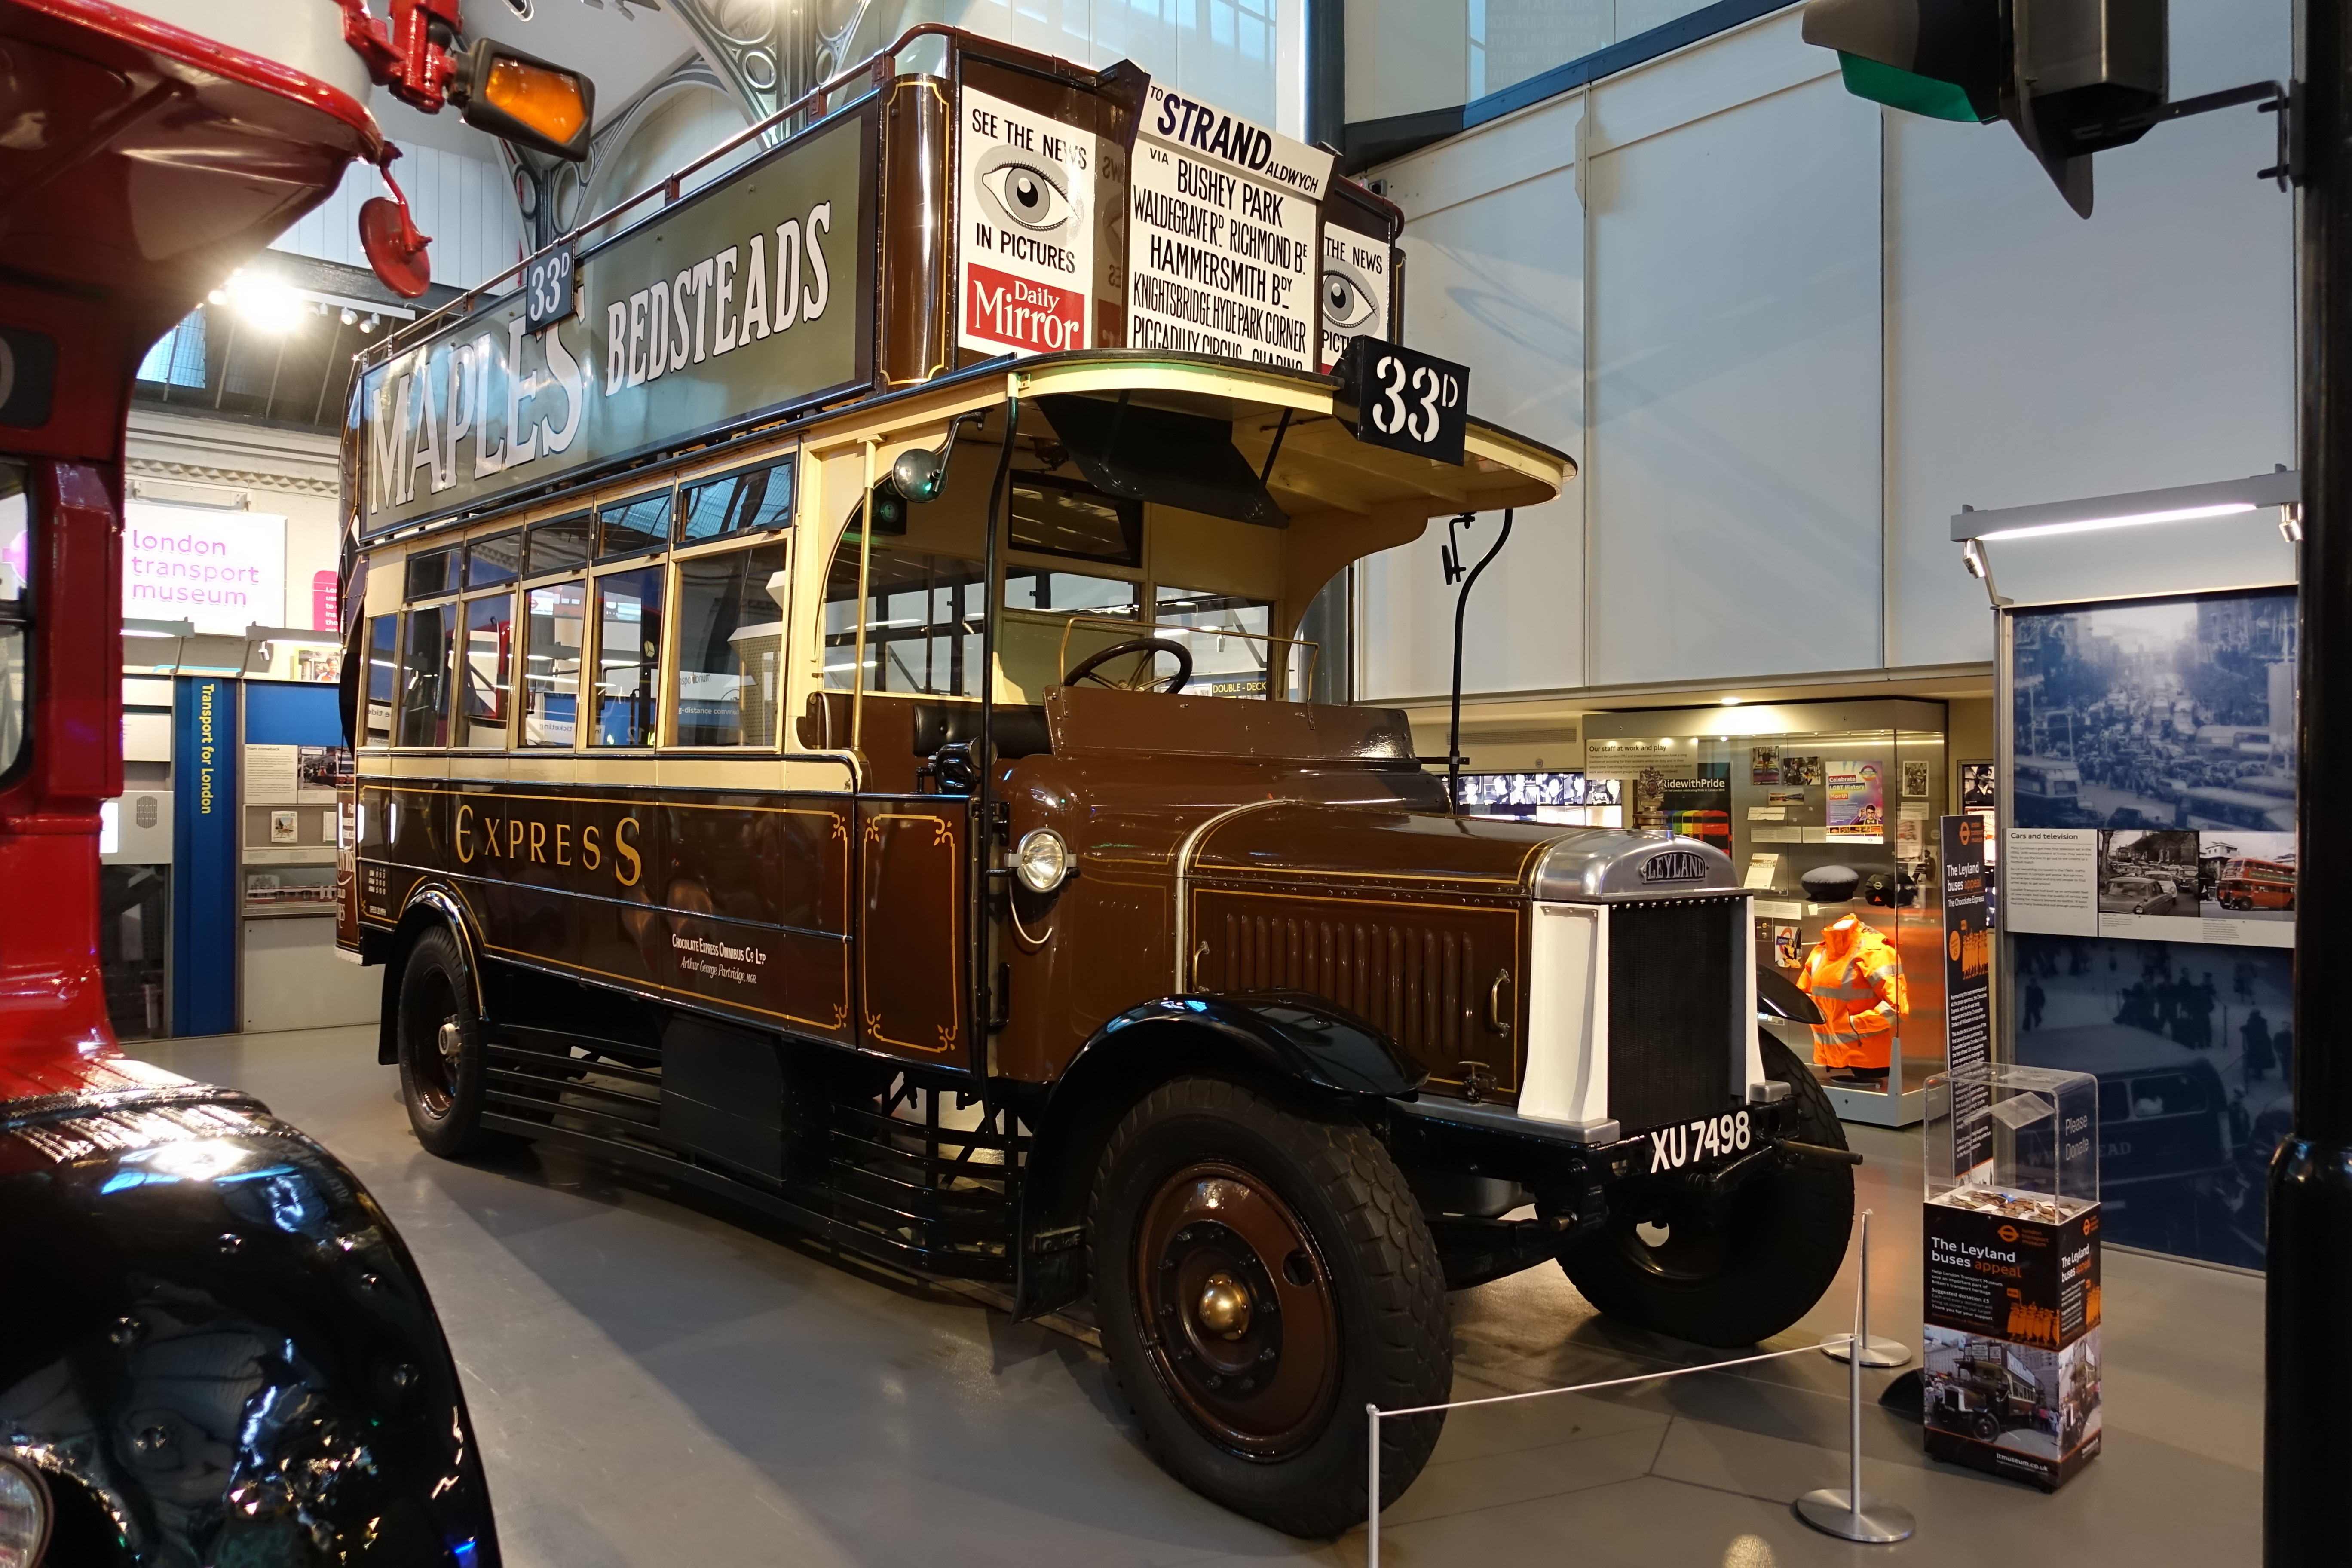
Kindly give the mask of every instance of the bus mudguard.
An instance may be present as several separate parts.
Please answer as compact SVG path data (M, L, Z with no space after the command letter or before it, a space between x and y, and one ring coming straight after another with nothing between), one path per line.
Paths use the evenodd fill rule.
M408 952L419 935L436 921L446 924L455 935L478 1017L488 1017L480 962L478 934L461 900L444 888L427 885L412 892L386 954L382 1003L380 1006L378 1064L394 1066L398 1062L397 1037L398 1003Z
M1264 1082L1294 1085L1321 1098L1357 1104L1415 1095L1427 1076L1373 1026L1320 998L1292 992L1257 991L1162 997L1111 1018L1087 1041L1047 1092L1037 1114L1021 1191L1015 1317L1029 1318L1069 1303L1086 1287L1082 1228L1094 1158L1119 1115L1152 1086L1181 1074L1231 1074Z

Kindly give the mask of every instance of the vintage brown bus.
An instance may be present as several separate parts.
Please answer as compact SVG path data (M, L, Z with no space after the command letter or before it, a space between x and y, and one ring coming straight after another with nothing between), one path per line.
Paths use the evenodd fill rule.
M1397 711L1312 701L1318 653L1299 627L1349 563L1418 538L1431 518L1549 501L1574 474L1566 456L1466 416L1467 374L1394 344L1394 210L1331 174L1331 159L1150 85L931 28L714 160L754 153L696 190L693 174L388 343L362 366L347 437L352 532L344 700L357 754L345 815L341 942L386 972L382 1039L425 1147L449 1156L509 1135L567 1144L757 1205L855 1253L1002 1286L1024 1315L1089 1300L1118 1381L1167 1467L1207 1495L1290 1531L1328 1535L1365 1512L1364 1405L1422 1405L1450 1395L1448 1291L1556 1258L1604 1311L1717 1345L1776 1334L1814 1304L1843 1257L1853 1185L1837 1121L1806 1068L1758 1032L1752 920L1726 857L1687 839L1459 817ZM1386 1424L1383 1495L1409 1483L1438 1436L1437 1418Z

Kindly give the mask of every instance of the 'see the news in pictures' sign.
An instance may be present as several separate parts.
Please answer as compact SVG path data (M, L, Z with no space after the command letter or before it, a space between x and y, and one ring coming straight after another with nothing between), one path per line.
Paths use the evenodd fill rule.
M1070 352L1096 345L1089 331L1095 296L1097 179L1104 153L1097 136L978 90L966 88L961 98L961 147L960 345L986 354Z

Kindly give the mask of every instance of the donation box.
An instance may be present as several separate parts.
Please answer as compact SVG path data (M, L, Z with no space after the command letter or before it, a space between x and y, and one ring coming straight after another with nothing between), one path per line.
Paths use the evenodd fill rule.
M2097 1454L2101 1444L2097 1080L2090 1074L1985 1064L1931 1079L1926 1166L1923 1362L1926 1446L1930 1456L2055 1489Z

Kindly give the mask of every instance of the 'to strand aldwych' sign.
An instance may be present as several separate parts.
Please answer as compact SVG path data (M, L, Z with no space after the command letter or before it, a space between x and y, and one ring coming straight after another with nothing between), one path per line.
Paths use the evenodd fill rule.
M869 106L799 139L582 256L578 315L531 331L525 289L366 374L359 396L362 532L369 535L481 503L500 491L677 442L731 422L807 405L871 378L874 224L869 206L877 123Z
M1150 85L1130 167L1129 346L1202 353L1296 369L1316 370L1321 363L1318 300L1320 205L1328 187L1334 156L1154 84Z

